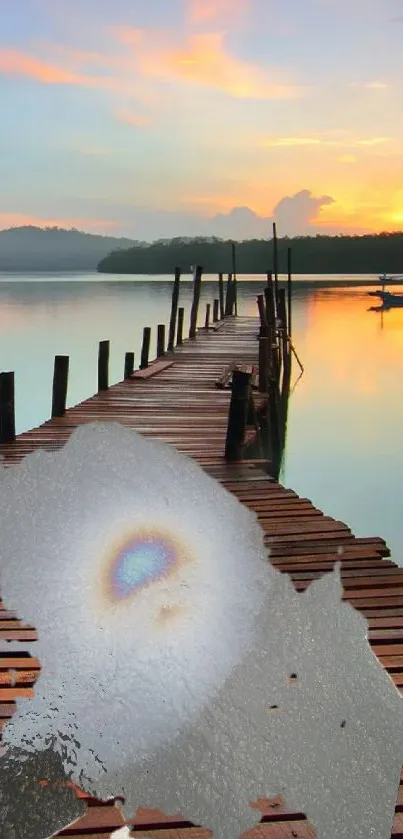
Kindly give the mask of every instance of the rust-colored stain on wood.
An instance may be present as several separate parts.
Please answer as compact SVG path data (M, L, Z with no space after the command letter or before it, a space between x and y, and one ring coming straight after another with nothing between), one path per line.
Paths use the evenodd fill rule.
M39 448L50 451L60 448L79 424L95 421L117 421L149 437L167 442L194 459L213 477L258 515L273 566L291 576L298 591L303 591L312 581L333 568L335 561L340 561L345 598L369 620L369 641L382 666L389 672L399 690L403 693L403 571L392 562L385 541L377 537L356 538L346 524L326 516L308 500L268 478L264 463L258 460L226 464L223 458L230 396L229 390L217 388L216 384L230 364L256 365L258 359L257 320L253 318L227 318L217 330L199 330L196 341L188 341L148 369L68 410L64 417L48 421L38 428L20 435L15 442L0 446L0 452L7 466L16 463L27 454ZM0 657L0 732L15 710L15 699L32 695L41 663L25 652L23 642L36 640L35 628L25 626L0 600L0 638L21 641L21 653ZM315 839L315 830L303 814L289 811L285 800L278 798L251 802L262 822L242 837L250 839ZM130 822L133 836L156 837L160 839L207 839L212 835L208 828L191 827L180 815L169 816L159 811L140 808ZM71 838L104 839L125 823L118 801L99 803L77 790L78 795L87 800L88 808L84 817L56 835ZM403 837L403 779L402 775L391 838ZM258 404L263 405L263 398L257 394Z

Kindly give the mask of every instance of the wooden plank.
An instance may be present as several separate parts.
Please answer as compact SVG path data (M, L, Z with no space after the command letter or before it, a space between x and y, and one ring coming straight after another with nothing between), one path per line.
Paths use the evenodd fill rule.
M163 361L159 361L151 362L147 368L140 370L135 370L130 377L130 380L135 379L146 380L167 369L168 368L173 366L174 362L175 361L165 360Z
M257 460L226 464L223 458L230 394L230 389L215 387L220 375L235 360L243 368L255 366L258 358L257 319L230 317L221 322L219 334L210 329L198 333L196 340L183 342L175 351L175 356L154 361L144 370L134 372L129 380L110 386L109 390L92 396L79 405L67 410L64 416L47 422L0 447L7 464L16 464L28 453L39 448L57 452L78 425L98 420L119 422L153 439L168 442L195 459L209 474L257 515L264 531L269 560L278 570L289 574L301 591L313 580L332 569L337 561L341 562L344 597L365 615L369 623L369 638L372 649L403 694L403 573L387 557L389 552L384 540L377 537L355 538L348 527L326 515L305 498L275 482L268 474L269 461ZM15 711L17 697L31 697L41 664L37 658L17 654L14 649L13 654L0 653L0 731ZM303 815L289 811L284 802L256 806L264 821L247 835L254 839L315 839L315 831ZM114 804L102 803L76 792L89 803L85 817L57 835L75 839L85 836L95 839L103 839L123 823L119 808ZM207 829L185 826L178 816L167 816L159 811L140 809L132 834L165 839L204 839L211 834ZM24 644L37 639L35 628L22 625L18 615L0 601L0 638L21 641L21 653L25 653ZM392 833L393 839L403 838L403 822L397 809ZM267 405L267 397L255 396L256 407ZM403 794L400 790L397 807L403 807Z

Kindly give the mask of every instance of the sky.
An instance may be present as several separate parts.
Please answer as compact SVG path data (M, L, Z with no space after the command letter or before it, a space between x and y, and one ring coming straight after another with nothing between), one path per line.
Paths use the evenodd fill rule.
M0 228L25 224L73 226L83 230L150 241L171 236L214 235L241 239L268 236L275 219L279 235L403 230L403 0L99 0L0 0Z

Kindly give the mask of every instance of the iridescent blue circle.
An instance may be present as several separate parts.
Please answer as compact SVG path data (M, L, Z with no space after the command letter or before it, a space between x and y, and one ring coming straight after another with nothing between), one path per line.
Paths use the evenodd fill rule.
M115 559L111 570L110 581L114 596L119 600L132 594L138 589L156 580L168 572L175 559L174 550L161 539L139 539L126 545Z

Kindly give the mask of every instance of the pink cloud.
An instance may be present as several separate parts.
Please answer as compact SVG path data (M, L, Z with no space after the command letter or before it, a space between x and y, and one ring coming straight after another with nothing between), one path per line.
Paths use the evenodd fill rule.
M233 22L235 16L240 14L246 10L247 4L246 0L185 0L187 7L187 16L191 24L200 24L219 20L223 22L227 21L229 23Z
M26 76L46 84L79 85L86 83L84 77L54 64L48 63L15 49L4 49L0 51L0 73Z

